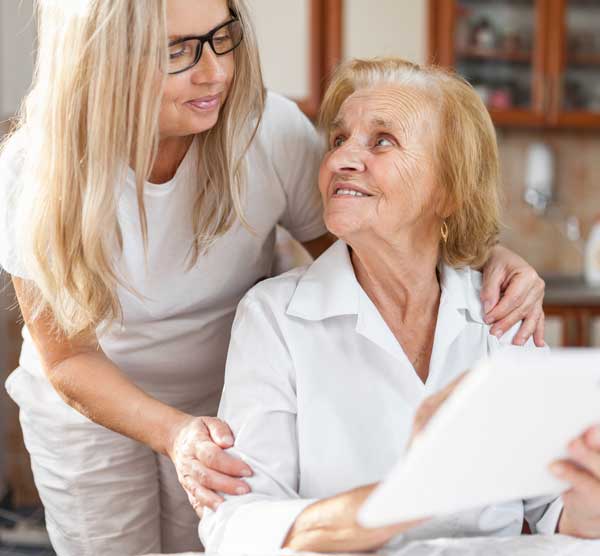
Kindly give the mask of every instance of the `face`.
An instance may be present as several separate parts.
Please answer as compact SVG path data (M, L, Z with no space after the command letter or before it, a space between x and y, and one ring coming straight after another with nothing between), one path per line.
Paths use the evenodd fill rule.
M162 98L159 120L159 129L162 138L187 136L208 130L215 125L230 88L234 73L234 56L233 52L219 56L215 55L209 44L205 42L200 60L195 66L181 73L167 76ZM169 41L182 37L203 35L232 18L226 0L167 0L167 29Z
M321 165L319 185L324 204L324 216L327 227L332 233L348 242L382 239L389 243L408 240L422 241L426 238L439 242L440 218L438 213L441 191L436 183L433 159L435 125L429 123L435 112L423 93L408 87L381 86L355 91L342 105L330 132L328 150Z

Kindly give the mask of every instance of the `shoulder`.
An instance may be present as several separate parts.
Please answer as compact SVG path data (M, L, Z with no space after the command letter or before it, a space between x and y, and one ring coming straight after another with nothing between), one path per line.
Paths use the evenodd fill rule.
M291 270L278 276L261 281L249 290L240 303L239 308L254 306L259 307L263 310L267 310L275 314L284 315L291 300L301 279L306 272L309 266L303 266Z
M26 149L26 138L24 130L19 130L10 136L0 147L0 187L4 190L11 187L15 179L21 175L25 159Z
M282 142L286 144L316 140L318 135L313 125L299 108L296 103L281 95L268 91L264 110L258 133L260 139L265 142L272 144L274 148L282 146Z
M290 119L291 121L304 119L305 117L296 103L280 94L271 91L267 91L265 107L263 114L263 121L268 124L283 119Z
M465 267L457 268L444 264L442 267L442 276L441 278L443 294L458 307L465 308L471 319L485 325L483 307L481 302L480 295L483 280L480 272L470 267Z

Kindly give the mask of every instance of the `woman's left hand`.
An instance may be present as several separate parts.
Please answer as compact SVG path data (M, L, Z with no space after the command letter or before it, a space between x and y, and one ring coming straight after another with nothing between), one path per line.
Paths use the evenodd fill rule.
M498 245L493 248L490 257L483 268L483 286L481 292L481 298L484 309L486 323L493 325L489 333L500 337L519 321L523 321L519 330L512 341L514 345L523 345L533 335L535 344L539 347L544 347L544 325L543 300L545 288L545 283L533 268L523 259L504 247Z
M562 495L564 507L559 523L558 532L563 534L585 538L600 538L600 424L590 428L569 444L568 449L569 460L558 461L551 465L550 470L556 477L571 484L571 488Z

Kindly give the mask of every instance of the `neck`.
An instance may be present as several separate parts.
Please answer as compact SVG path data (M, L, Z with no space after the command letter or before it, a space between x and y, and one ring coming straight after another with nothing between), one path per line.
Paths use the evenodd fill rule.
M411 245L407 240L394 243L379 240L366 242L357 241L350 243L352 250L351 258L358 281L369 297L383 314L393 307L397 317L402 321L409 321L417 317L421 318L432 311L437 313L440 291L436 270L439 257L439 247L437 241Z
M149 177L150 182L156 184L161 184L167 182L172 179L184 158L193 140L193 135L181 137L172 137L162 138L159 143L156 158Z

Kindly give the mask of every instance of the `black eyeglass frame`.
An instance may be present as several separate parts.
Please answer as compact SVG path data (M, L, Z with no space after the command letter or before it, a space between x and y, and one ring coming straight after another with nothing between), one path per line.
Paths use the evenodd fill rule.
M166 72L170 75L178 74L186 71L192 68L200 61L204 44L208 43L214 54L220 56L227 54L237 48L241 43L243 39L243 27L238 17L233 14L232 18L203 35L195 36L188 36L177 39L168 44L169 48L190 40L199 40L196 50L196 54L193 63L186 68L172 72ZM225 52L217 53L213 43L213 37L220 30L234 22L239 22L241 35L240 40L237 44Z

